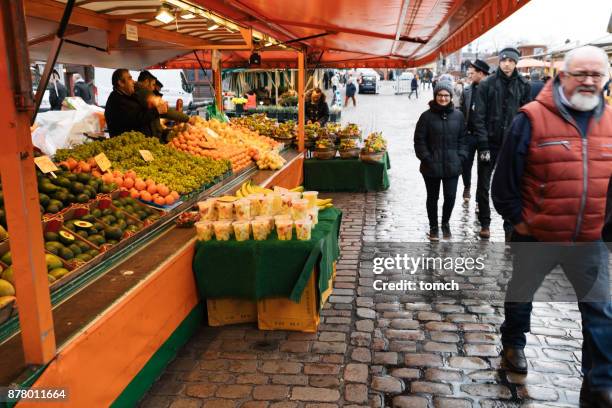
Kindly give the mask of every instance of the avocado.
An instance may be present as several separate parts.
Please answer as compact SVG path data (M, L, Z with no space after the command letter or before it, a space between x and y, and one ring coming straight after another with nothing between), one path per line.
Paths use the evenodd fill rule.
M100 252L99 251L95 249L90 249L92 250L86 251L87 255L91 256L92 258L100 254Z
M58 187L47 180L40 184L39 185L39 191L41 191L45 194L52 194L58 190Z
M94 224L94 228L99 231L104 229L106 227L100 222L95 222Z
M39 202L42 206L46 206L48 204L50 199L49 196L43 193L40 193L39 196Z
M112 200L112 204L116 207L120 207L124 204L119 200L115 199L116 200Z
M104 184L100 186L99 191L99 192L103 194L107 194L111 192L112 191L109 186L108 184Z
M53 241L58 241L59 239L59 234L55 232L47 232L45 233L44 234L44 239L46 242Z
M79 230L75 233L78 235L82 237L87 239L89 234L88 233L86 230Z
M126 227L126 231L133 232L137 232L138 230L138 226L136 225L129 225Z
M107 208L102 211L102 216L112 215L113 214L113 210L109 208Z
M12 252L8 251L0 257L0 261L9 266L12 265L12 260L11 253Z
M146 218L148 214L144 211L138 211L136 214L137 217L141 220L147 219Z
M3 271L1 277L3 279L11 283L12 284L14 284L14 275L12 267L9 267Z
M81 203L86 203L90 198L88 194L82 193L76 196L76 202Z
M88 237L88 240L98 246L103 244L107 242L106 241L105 238L98 234L96 234Z
M78 229L85 230L89 229L93 227L93 224L90 222L78 220L74 222L74 226Z
M55 199L51 199L47 207L48 209L48 206L57 206L60 210L63 208L63 204L62 201Z
M118 227L108 227L104 230L106 239L113 240L120 240L123 234L123 231Z
M99 209L94 209L91 213L92 216L96 218L100 218L102 215L102 211Z
M127 226L127 224L125 220L121 219L117 221L115 225L116 226L122 230L124 230Z
M72 244L67 247L72 251L75 256L75 257L79 255L83 252L79 246L75 243Z
M81 241L78 241L74 244L76 245L80 248L81 252L86 252L90 250L90 249L89 245L85 242Z
M116 211L114 215L118 220L124 220L126 218L126 214L122 212L118 211Z
M77 201L75 195L71 193L67 193L67 197L65 201L64 202L65 206L69 206L68 205Z
M76 256L75 257L76 260L78 260L86 262L90 261L92 258L92 256L86 253L83 253Z
M80 173L78 174L77 175L77 180L82 183L86 184L88 183L92 180L92 176L86 173Z
M54 269L63 267L63 264L61 260L58 256L51 254L47 254L45 255L46 259L47 270L49 271Z
M116 240L108 240L107 243L110 244L114 245L118 243L120 241Z
M55 282L56 280L52 275L48 274L48 283L51 284Z
M61 176L63 177L57 177L57 178L53 180L53 184L54 184L61 187L68 188L71 186L71 182L68 178Z
M70 173L63 176L72 182L78 181L78 175L73 173Z
M58 280L71 272L65 268L55 268L49 272L49 275L53 276L56 280Z
M85 221L87 222L94 223L95 221L95 220L94 216L90 214L86 214L81 217L81 221Z
M71 186L71 191L76 195L77 195L83 192L85 188L85 186L83 183L79 182L73 182Z
M74 253L68 248L65 247L59 250L58 256L66 260L70 260L74 258Z
M46 242L45 245L45 249L46 251L56 255L59 253L59 249L57 245L54 245L58 243L59 242L53 241L55 242Z
M59 234L59 241L65 245L69 245L74 243L76 238L75 239L74 235L68 232L64 231L60 231Z

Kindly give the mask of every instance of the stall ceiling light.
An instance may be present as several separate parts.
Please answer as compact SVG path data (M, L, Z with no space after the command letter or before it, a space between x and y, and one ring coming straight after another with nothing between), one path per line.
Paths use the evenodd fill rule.
M219 25L217 24L215 24L209 27L208 28L209 31L212 31L217 29L218 27L219 29Z
M183 19L188 20L192 19L196 17L196 15L190 12L184 12L179 16Z
M156 14L155 19L165 24L172 22L175 18L170 9L167 5L163 4L159 7L159 8Z

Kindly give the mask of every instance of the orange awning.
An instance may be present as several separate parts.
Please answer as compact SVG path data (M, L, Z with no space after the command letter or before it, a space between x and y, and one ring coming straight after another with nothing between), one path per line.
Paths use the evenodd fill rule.
M424 0L416 2L407 0L387 0L383 2L375 0L313 0L303 1L268 0L193 0L203 6L242 24L246 24L281 41L288 41L316 36L290 45L307 47L308 67L336 67L341 68L356 67L403 68L419 66L435 60L441 53L446 54L453 52L475 39L526 4L528 0ZM286 68L295 67L296 53L284 51L266 51L264 47L260 51L262 59L261 68ZM155 66L171 68L198 68L199 64L194 55L190 53L178 58L166 61ZM223 67L248 67L249 52L226 52L224 56ZM197 55L205 67L210 67L210 52L202 51Z

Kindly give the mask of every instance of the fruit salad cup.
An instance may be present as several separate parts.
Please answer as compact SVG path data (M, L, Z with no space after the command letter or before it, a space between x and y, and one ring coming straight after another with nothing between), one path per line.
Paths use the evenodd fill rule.
M216 199L212 198L201 202L198 202L198 206L200 214L200 219L207 221L212 221L216 220L217 214L216 207L215 202L216 204Z
M273 215L281 214L282 210L282 195L279 193L273 193L269 195L271 195L273 199Z
M273 203L274 198L270 195L266 195L263 199L261 203L262 203L260 215L269 216L275 216L274 212Z
M234 204L235 203L229 202L216 201L217 214L218 220L223 221L232 221L234 216L233 214Z
M259 217L252 221L251 220L251 224L253 233L253 238L258 241L266 240L270 232L269 225L268 221L260 217Z
M274 217L268 216L258 216L253 219L257 220L261 220L265 221L268 229L268 233L272 231L274 228Z
M308 205L310 209L311 208L317 207L318 192L316 191L307 191L302 193L302 198L308 201Z
M293 220L300 220L308 218L308 213L309 205L308 200L302 199L293 200L291 210Z
M282 202L280 214L286 214L290 215L291 213L292 202L293 196L292 196L288 194L282 194L281 197Z
M250 203L250 208L251 216L254 217L261 215L262 203L264 195L260 194L252 194L247 197Z
M311 221L312 221L313 227L317 224L318 224L318 217L319 209L316 205L314 208L310 208L308 211L308 215Z
M232 223L235 237L237 241L245 241L250 239L250 232L251 226L250 221L236 221Z
M248 221L251 219L250 208L250 201L247 199L241 199L234 202L234 207L236 220L241 221Z
M298 240L306 241L311 239L312 222L308 219L301 219L294 222L296 230L296 235Z
M232 221L223 220L221 221L217 221L213 222L213 227L216 239L216 240L221 241L227 241L230 239L232 231Z
M293 221L289 219L279 219L276 223L276 227L277 235L279 240L291 240L292 238L293 225Z
M213 231L213 221L200 221L195 223L197 240L202 241L209 241L212 239Z

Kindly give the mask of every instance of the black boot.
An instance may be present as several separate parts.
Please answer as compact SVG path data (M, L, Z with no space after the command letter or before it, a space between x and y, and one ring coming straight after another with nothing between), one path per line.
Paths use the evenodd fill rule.
M450 239L452 235L451 232L450 227L448 223L443 223L442 226L442 230L443 238L446 239Z
M528 368L527 360L524 353L523 349L507 347L504 347L502 351L502 360L501 364L503 368L509 371L521 374L527 374Z
M580 393L579 404L580 408L608 408L612 407L612 389L602 390L591 390L586 379L584 378Z
M430 241L435 242L439 241L439 235L438 228L430 228L430 231L428 236Z

